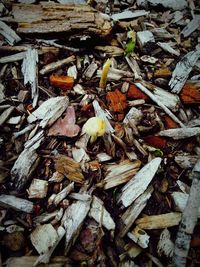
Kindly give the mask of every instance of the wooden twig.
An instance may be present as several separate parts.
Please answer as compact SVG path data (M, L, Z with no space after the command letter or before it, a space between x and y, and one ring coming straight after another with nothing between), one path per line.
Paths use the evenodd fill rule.
M176 267L182 267L186 266L186 262L189 249L190 246L191 236L193 232L195 226L197 222L199 206L200 204L200 197L199 199L200 193L200 158L195 165L192 172L192 176L193 180L192 183L188 200L185 209L184 209L181 221L177 235L175 244L173 260L173 266Z

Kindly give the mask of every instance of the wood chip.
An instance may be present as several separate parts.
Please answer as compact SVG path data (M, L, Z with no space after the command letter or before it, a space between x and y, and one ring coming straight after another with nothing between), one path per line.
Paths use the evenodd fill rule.
M164 229L161 234L160 237L157 247L158 254L161 256L163 255L167 257L167 258L171 258L173 254L174 247L174 243L171 241L170 236L170 231L169 233L168 229Z
M143 167L126 185L122 188L120 196L118 200L118 203L122 203L123 207L127 207L134 202L133 201L143 193L146 189L153 178L159 167L161 163L161 158L155 158Z
M40 179L33 179L33 180L28 190L27 191L29 195L29 198L37 198L41 199L46 197L48 188L48 182Z
M141 247L143 248L147 248L149 243L150 236L143 230L137 226L132 230L132 231L127 234L127 236Z
M161 229L178 225L181 219L181 213L176 212L173 212L164 214L156 215L146 216L143 218L137 219L135 223L142 229L150 229L148 230L155 229Z
M115 230L115 223L112 218L108 211L105 208L102 201L98 198L95 196L93 196L93 198L91 206L89 213L90 218L91 217L97 222L101 225L103 225L106 229L110 231L111 230Z
M15 31L10 28L7 24L2 21L0 21L0 34L2 34L5 38L7 42L11 45L13 45L18 42L22 40L21 39L15 32Z
M10 195L9 195L4 194L0 195L0 206L8 208L11 208L18 211L22 211L28 213L32 213L34 209L33 203L30 201L20 198Z
M127 19L131 19L139 17L148 15L149 13L148 11L142 10L137 10L133 11L129 10L125 10L127 11L124 11L120 13L113 14L111 17L114 21Z
M164 130L159 132L158 135L161 136L171 137L176 140L187 138L193 137L194 136L198 136L200 133L200 127L196 127L192 128L180 128Z

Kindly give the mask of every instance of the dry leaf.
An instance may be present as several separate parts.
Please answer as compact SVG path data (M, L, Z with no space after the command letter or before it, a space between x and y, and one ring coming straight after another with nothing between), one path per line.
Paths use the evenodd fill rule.
M140 99L147 100L150 98L139 89L134 85L131 84L128 90L127 94L127 98L132 100L133 99Z
M74 107L73 106L69 106L67 109L67 112L64 118L59 118L53 125L49 130L48 135L51 136L63 136L72 137L77 136L80 130L80 127L74 123L76 122Z
M127 107L126 96L123 94L117 89L113 92L108 92L106 96L106 99L108 103L108 105L110 109L111 110L115 112L123 112L126 107Z

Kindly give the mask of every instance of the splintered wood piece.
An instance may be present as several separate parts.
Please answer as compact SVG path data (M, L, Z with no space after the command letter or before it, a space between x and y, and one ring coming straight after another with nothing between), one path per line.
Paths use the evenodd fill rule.
M25 4L16 4L12 5L12 14L14 18L14 21L18 23L17 32L25 34L44 34L61 33L72 34L77 32L77 30L83 34L96 35L105 36L109 34L111 30L111 23L103 18L99 13L87 4L64 4L46 3L44 2L37 5Z
M171 137L176 140L187 138L189 138L191 137L200 135L200 127L195 127L193 128L180 128L164 130L159 132L158 135L161 136Z
M161 99L159 99L152 93L140 83L135 83L135 84L140 90L146 94L156 103L165 111L167 115L168 115L176 122L182 127L185 127L183 123L170 111L166 105L162 103L163 102L159 100Z
M149 42L155 42L154 36L153 35L150 31L146 30L147 31L138 31L137 34L137 40L139 44L141 50L142 50L146 43L147 44Z
M193 19L185 26L181 32L181 33L185 38L187 37L195 31L200 25L200 15L195 15Z
M134 200L142 194L146 189L156 173L161 163L162 159L158 157L154 159L145 165L126 185L122 188L120 196L118 200L118 203L122 203L123 207L127 207L132 204Z
M82 172L80 164L74 161L73 159L63 155L57 158L55 166L56 170L57 171L63 174L70 180L75 182L80 183L82 184L84 181L85 180L83 175Z
M200 93L199 86L198 86L191 84L188 83L184 85L182 91L181 89L180 98L184 104L200 104Z
M189 194L181 192L173 192L172 195L172 197L174 201L176 211L183 212L186 206L189 195ZM200 219L200 207L198 210L198 216Z
M171 258L173 254L174 248L174 243L171 241L170 236L170 231L169 233L168 229L164 229L161 234L160 237L157 247L158 254L160 257L164 255L165 256L168 258Z
M171 54L178 56L180 55L180 52L174 49L170 44L171 43L159 42L156 44L161 47L164 51L169 52ZM171 71L170 74L171 76Z
M33 102L33 107L34 109L37 104L38 98L39 97L38 84L38 77L37 79L38 70L37 66L38 60L38 51L35 49L30 49L32 48L28 49L23 60L22 67L22 71L24 78L24 85L30 84L31 90L31 94Z
M93 198L91 206L89 213L90 218L91 217L97 222L101 225L103 225L106 229L110 231L111 230L115 230L115 223L112 218L108 211L105 208L103 203L100 199L95 196L93 196Z
M52 74L50 77L50 82L52 86L63 89L64 91L72 89L74 82L74 78L72 77L62 75L58 75Z
M169 68L161 68L157 70L154 72L154 77L157 78L161 77L162 78L169 78L167 77L171 76L171 72Z
M130 11L132 10L128 10L118 13L112 15L111 18L115 21L127 19L131 19L139 17L148 15L151 12L144 10L138 10Z
M106 172L105 177L105 178L102 182L104 185L104 189L109 189L117 186L121 184L125 183L131 179L138 171L141 165L141 161L137 160L133 161L126 160L124 161L123 161L118 164L111 164L105 165Z
M63 237L64 237L65 233L65 229L61 226L59 226L57 230L57 236L56 240L51 247L48 247L48 249L45 253L40 255L34 263L33 266L36 266L41 263L49 263L50 259L51 256L57 246ZM48 265L49 267L49 264Z
M176 238L173 258L172 262L174 266L186 266L186 263L189 250L190 246L191 239L196 223L197 223L200 203L200 197L199 199L200 193L200 159L198 159L198 160L194 167L192 171L192 184L191 186L189 195L186 206L183 212L180 225L179 224L179 229Z
M53 201L53 203L57 206L62 200L66 198L66 197L74 188L74 182L72 182L56 195Z
M170 213L169 213L158 215L145 216L144 218L137 219L135 223L142 229L150 229L148 230L155 229L159 229L166 228L178 225L181 219L181 213L177 212L172 212Z
M44 140L43 131L42 133L35 136L36 138L33 137L32 139L25 143L25 148L20 154L14 164L11 170L11 174L13 183L14 183L14 187L19 191L23 188L29 180L33 172L37 166L39 162L39 157L36 151L36 150Z
M47 252L49 248L53 246L55 243L58 237L57 231L55 229L51 224L43 224L45 225L41 225L37 226L31 234L30 237L32 244L35 248L39 254L43 254Z
M44 180L38 179L33 179L33 180L28 190L27 189L29 196L29 198L37 198L41 199L46 197L48 188L48 182Z
M41 75L44 75L51 72L56 70L70 63L75 61L76 59L74 55L71 56L61 60L59 60L55 62L50 63L44 66L39 72Z
M16 266L25 267L32 267L37 258L37 256L24 256L20 257L10 257L6 262L6 267L18 267ZM63 256L57 256L52 258L50 264L49 262L48 267L60 267L64 266L67 267L71 267L71 261L70 259Z
M40 125L43 129L44 128L47 126L51 126L62 114L66 109L69 103L69 100L67 96L57 96L59 97L54 97L49 99L44 102L30 115L29 115L27 119L29 123L30 123L34 122L38 120L40 121Z
M1 195L0 196L0 206L8 208L12 208L12 209L29 213L32 213L34 208L33 203L30 201L24 199L9 195L3 194Z
M2 21L0 21L0 34L2 34L5 38L7 42L11 45L13 45L21 40L21 39L15 32L15 31L10 28L7 24Z
M114 92L108 92L106 95L106 99L108 103L108 105L110 109L111 110L115 112L123 112L125 108L126 110L127 104L126 99L126 95L121 93L117 88Z
M171 80L169 81L169 85L173 93L179 94L182 89L193 67L196 63L200 56L200 45L197 45L195 50L188 53L178 62L174 71L173 71Z
M127 234L128 237L136 243L142 248L147 248L149 243L150 236L143 230L137 226L132 230L132 231Z
M183 169L186 169L193 168L197 161L199 156L197 155L191 155L188 153L183 153L181 154L177 154L174 159L177 164Z
M10 107L3 112L0 116L0 126L3 125L4 121L5 123L7 119L8 119L15 108L12 106Z
M80 231L82 224L84 221L90 209L90 206L91 200L87 201L78 201L69 206L66 210L62 220L64 227L66 231L65 250L65 255L67 254L71 246L72 245L73 245Z
M124 237L127 232L128 232L130 228L137 218L146 205L153 191L153 187L151 185L142 195L138 197L135 201L123 214L121 218L122 224L120 228L120 234L119 232L120 237Z

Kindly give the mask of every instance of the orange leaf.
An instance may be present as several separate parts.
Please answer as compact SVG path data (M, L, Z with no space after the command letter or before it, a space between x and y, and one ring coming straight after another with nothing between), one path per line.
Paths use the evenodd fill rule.
M123 94L117 89L113 92L108 92L106 96L106 99L108 103L108 105L110 109L111 110L115 112L123 112L126 107L127 107L126 96Z
M200 102L200 88L195 85L189 84L185 84L180 94L180 97L183 103L188 104L199 104Z
M134 85L131 84L128 90L127 94L127 98L132 99L142 99L147 100L150 98L139 89Z
M145 138L144 136L144 141L148 144L156 148L162 149L166 147L167 143L166 139L162 137L156 136L146 136Z
M164 115L163 120L164 118L164 124L167 130L168 129L179 128L179 127L175 121L171 119L168 115Z
M50 82L52 86L63 89L64 90L68 90L72 89L72 88L74 84L74 78L72 77L61 75L51 75L50 78Z

